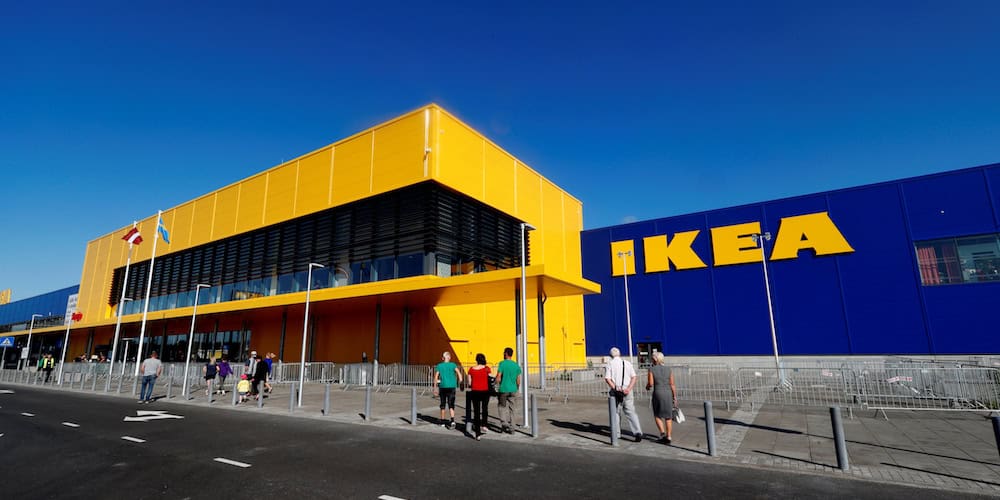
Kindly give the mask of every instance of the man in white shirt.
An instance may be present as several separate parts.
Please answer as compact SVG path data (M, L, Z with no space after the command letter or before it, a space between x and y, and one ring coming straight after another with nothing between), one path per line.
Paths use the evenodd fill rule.
M616 399L617 409L615 416L619 421L618 429L621 430L620 415L623 409L636 443L641 442L643 435L639 419L635 411L632 391L637 379L636 373L631 363L620 357L620 351L616 346L609 351L612 358L606 365L605 374L605 380L610 388L610 395Z
M140 372L142 376L142 382L139 403L148 403L152 402L152 394L156 379L162 372L162 364L156 351L152 351L149 358L145 359L142 363L140 368Z

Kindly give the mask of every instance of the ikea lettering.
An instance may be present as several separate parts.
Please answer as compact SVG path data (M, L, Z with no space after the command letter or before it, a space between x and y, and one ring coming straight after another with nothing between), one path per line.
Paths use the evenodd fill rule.
M855 252L827 212L808 214L781 218L768 261L796 259L801 250L812 250L816 256L835 255ZM643 238L642 242L645 259L643 272L650 273L704 268L708 267L705 261L692 247L701 230L677 232L668 240L667 235L656 235ZM760 221L710 228L713 266L721 266L761 262L762 256L754 237L761 233ZM611 242L612 272L613 276L620 276L626 268L631 275L636 273L634 245L633 240Z

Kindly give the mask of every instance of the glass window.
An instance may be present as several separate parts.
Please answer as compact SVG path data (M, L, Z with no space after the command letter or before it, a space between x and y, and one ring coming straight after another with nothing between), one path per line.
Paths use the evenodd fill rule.
M420 253L415 253L413 254L400 255L397 260L398 268L398 277L400 278L423 275L423 265L424 255Z
M1000 281L1000 241L997 234L916 242L915 246L922 285L926 286L948 284Z
M370 261L364 261L362 262L355 262L351 264L350 272L351 284L367 283L371 281L371 265Z
M292 273L284 274L278 277L278 283L277 294L283 294L290 293L294 291L294 277Z
M395 261L394 257L384 257L382 258L376 259L372 262L371 281L380 281L394 279L395 277Z
M344 267L340 265L337 265L334 270L333 277L333 282L332 286L336 287L345 286L350 284L350 277L349 270Z

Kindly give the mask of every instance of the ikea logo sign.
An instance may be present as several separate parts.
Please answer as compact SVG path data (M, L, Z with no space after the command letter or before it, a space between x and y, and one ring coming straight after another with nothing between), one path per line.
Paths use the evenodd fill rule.
M773 261L796 259L802 250L812 250L816 256L854 253L853 249L830 217L828 211L782 218L768 260ZM658 235L643 238L642 242L645 258L643 273L667 272L671 270L699 269L709 267L692 247L701 230L674 233L668 240L668 235ZM758 263L762 261L762 253L757 241L761 231L760 221L710 228L713 266ZM627 267L629 274L636 274L634 240L611 242L612 276L621 276Z

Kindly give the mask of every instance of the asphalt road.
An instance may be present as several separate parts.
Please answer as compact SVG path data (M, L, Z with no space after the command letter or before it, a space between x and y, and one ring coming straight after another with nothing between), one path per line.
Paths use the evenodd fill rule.
M0 385L14 393L0 392L0 498L204 498L217 497L370 498L468 498L506 496L526 498L773 498L872 498L887 499L941 498L941 491L833 477L699 462L652 460L613 451L604 452L508 442L494 433L479 443L455 431L418 432L196 407L162 402L142 406L126 399ZM185 418L124 422L124 417L159 409ZM948 493L949 498L979 498L972 495ZM250 465L246 467L220 462L217 458Z

